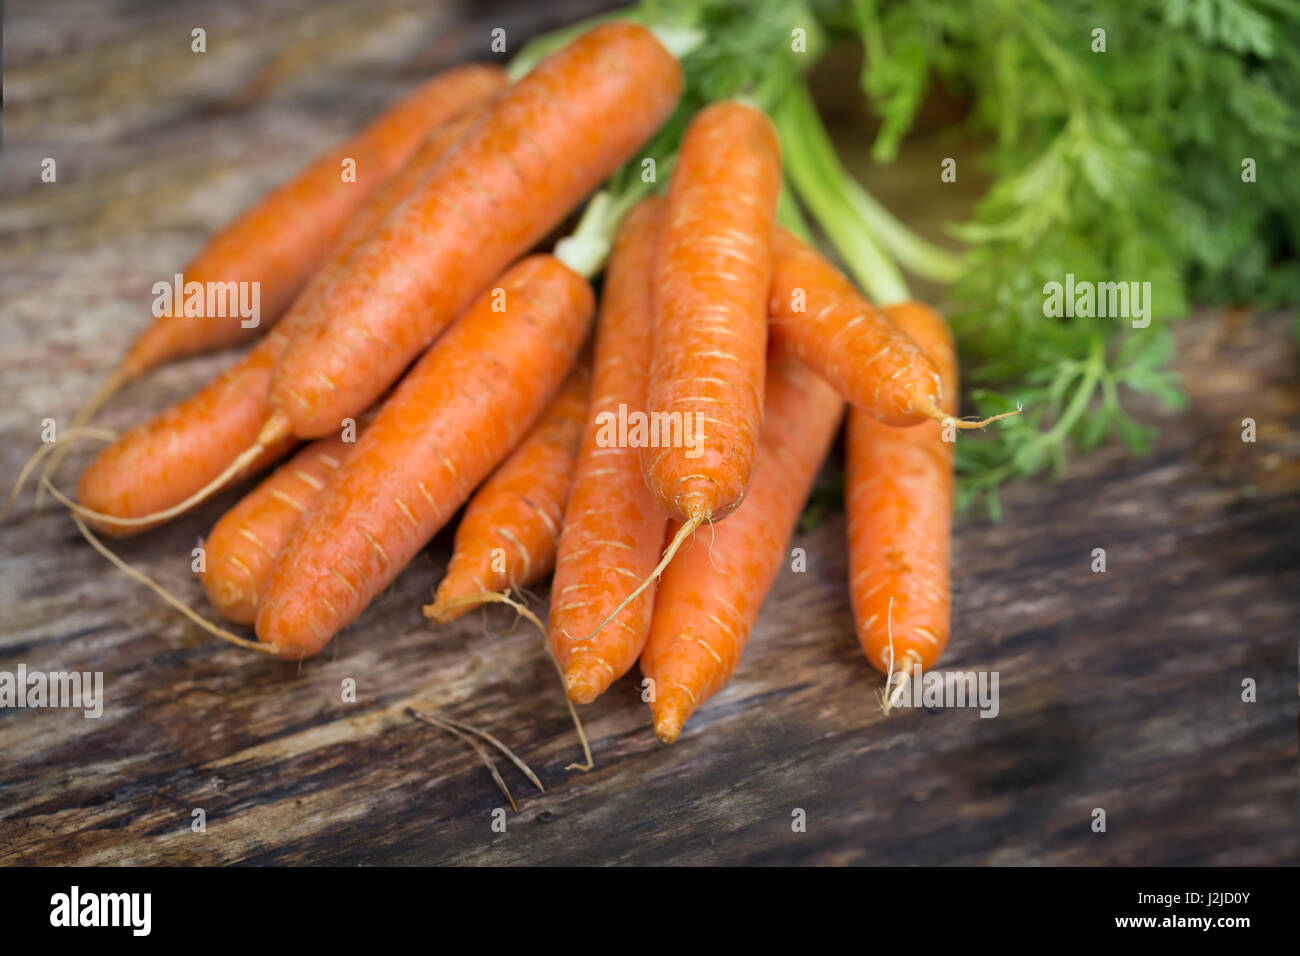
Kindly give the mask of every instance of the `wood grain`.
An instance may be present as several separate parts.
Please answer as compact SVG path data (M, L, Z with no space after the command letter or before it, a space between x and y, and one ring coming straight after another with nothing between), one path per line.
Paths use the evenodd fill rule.
M1297 859L1296 630L1300 588L1300 388L1290 315L1201 312L1178 329L1179 361L1192 402L1181 415L1143 407L1163 436L1146 460L1111 449L1073 464L1060 482L1011 486L1000 526L973 515L960 522L954 548L954 635L943 668L998 671L1002 709L995 720L957 709L882 717L873 695L880 683L854 642L846 594L843 514L791 543L808 551L808 571L779 578L734 681L698 714L674 747L656 743L633 675L584 712L598 767L586 775L563 770L579 754L555 676L537 635L502 608L476 613L447 628L428 627L419 614L448 559L450 535L443 534L331 650L298 668L214 643L92 553L59 510L33 511L29 496L0 531L0 669L103 671L107 704L98 721L67 711L0 709L0 863L238 863L1263 864ZM438 65L483 55L491 24L520 34L546 25L526 3L485 14L479 5L308 3L114 5L67 1L8 5L4 152L0 156L0 299L4 304L0 471L9 481L36 445L42 417L67 418L146 318L150 282L171 272L230 214ZM159 531L118 545L121 555L197 606L205 607L189 551L235 498L231 493ZM540 795L500 760L520 808L500 834L490 825L503 800L472 750L405 714L408 706L444 713L498 734L532 764L548 790ZM228 355L176 364L130 389L101 418L120 428L184 394L231 359ZM189 30L208 29L207 58L189 53ZM39 182L41 157L58 159L58 184ZM1108 572L1088 570L1094 547L1107 548ZM1257 420L1259 441L1241 442L1241 419ZM1258 703L1241 703L1241 681L1257 681ZM1108 811L1107 833L1089 829L1095 807ZM75 454L61 480L68 485L87 455ZM206 811L207 832L191 832L194 809ZM807 811L807 832L792 832L794 810ZM342 702L343 681L355 680L357 703ZM92 15L99 30L73 29Z

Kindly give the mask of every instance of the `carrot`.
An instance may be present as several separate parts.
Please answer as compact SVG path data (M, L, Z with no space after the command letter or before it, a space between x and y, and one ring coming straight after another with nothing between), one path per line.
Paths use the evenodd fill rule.
M569 635L587 635L616 605L629 583L645 580L658 560L666 520L642 478L638 448L610 440L607 424L623 414L643 413L652 348L651 276L665 201L656 198L643 202L627 216L618 234L606 273L597 325L591 407L564 519L553 583L548 632L552 653L563 669L567 696L576 703L590 703L636 662L648 634L655 593L649 590L617 616L614 626L583 642Z
M252 443L196 490L163 510L120 517L83 508L81 516L120 527L151 524L193 507L262 458L264 451L291 434L304 438L326 435L370 404L402 370L509 261L526 250L658 126L677 100L682 82L680 67L649 30L632 23L599 26L546 60L503 94L414 194L353 255L322 301L323 316L295 327L293 341L277 361L270 396L273 411Z
M265 437L289 430L303 438L330 433L343 418L365 409L438 334L516 257L527 251L656 130L673 110L682 89L682 72L676 60L645 27L620 21L596 27L546 59L500 96L453 154L358 253L333 287L320 323L300 331L276 369L270 398L279 415Z
M444 71L418 87L352 138L313 161L293 179L277 187L216 234L180 272L186 282L258 282L261 318L269 325L286 308L372 190L403 164L430 129L474 102L479 102L507 82L503 70L489 64L473 64ZM166 313L153 321L133 342L127 354L92 400L78 414L73 426L83 424L119 387L154 367L177 358L233 345L259 333L242 327L240 318ZM343 160L355 160L356 182L343 182Z
M849 416L846 451L846 493L849 551L849 578L853 612L859 640L870 663L886 674L909 673L916 667L928 668L938 658L948 640L950 603L949 574L950 531L953 502L953 443L942 439L942 426L934 421L906 429L885 426L860 409L853 409ZM932 358L941 375L945 414L955 414L958 389L958 369L951 335L943 319L923 303L912 302L886 307L884 314Z
M485 96L436 126L424 139L405 165L388 179L354 217L321 266L314 274L271 334L277 336L277 361L298 334L320 322L332 287L345 270L353 257L378 230L385 221L407 198L418 190L453 148L473 126L480 116L489 97Z
M81 476L76 494L83 507L77 510L101 533L115 537L134 535L163 523L166 517L136 522L135 516L154 516L206 486L211 476L219 473L246 447L249 434L256 434L267 416L266 393L276 352L271 340L264 340L242 359L190 397L166 409L149 421L133 427L97 455ZM294 443L290 436L264 446L259 455L245 466L244 473L255 473L287 453Z
M474 121L474 107L434 128L408 163L371 196L281 321L246 356L192 396L129 431L100 454L83 473L78 488L81 512L97 530L115 537L142 532L191 507L228 480L256 472L288 451L294 442L287 436L270 443L231 474L230 466L255 440L271 414L268 396L274 363L286 348L293 330L314 320L317 305L351 255L414 187L418 186Z
M760 111L731 100L701 109L685 131L670 187L654 275L654 345L647 399L650 416L680 426L680 440L660 441L641 451L644 480L662 509L681 524L657 566L597 627L596 634L658 578L682 544L703 522L722 519L740 504L752 475L763 404L767 303L771 272L770 242L780 188L780 148L770 120Z
M642 673L655 683L651 705L657 737L672 744L691 714L730 679L762 605L786 557L785 548L821 463L836 433L843 405L834 389L792 357L776 352L769 363L764 427L760 437L754 480L743 504L724 522L717 525L712 543L698 541L664 572L658 591L649 638L641 659Z
M763 113L733 101L710 105L694 118L684 137L671 183L655 275L654 349L648 388L650 412L698 416L708 440L705 448L652 447L643 454L643 468L652 493L670 517L686 523L721 518L739 506L751 477L763 405L767 296L771 271L770 240L780 186L780 149L771 123Z
M375 233L394 210L410 195L417 190L476 121L489 97L485 94L433 128L424 138L405 164L378 188L356 214L334 244L329 253L287 311L283 319L271 332L277 339L277 360L300 331L318 320L332 285L346 268L353 256Z
M252 624L272 564L294 525L350 453L355 444L341 434L311 443L261 483L220 519L205 542L206 560L201 579L211 604L223 617L240 624Z
M338 472L291 533L273 568L256 620L256 635L282 657L306 657L318 652L334 634L354 620L467 499L476 485L507 455L558 391L589 327L594 299L588 283L552 256L534 256L520 262L497 281L504 298L486 292L405 377Z
M778 226L773 241L773 273L769 308L772 342L797 357L837 388L845 400L889 426L912 426L931 419L965 429L980 428L1013 412L976 422L959 421L945 410L945 392L936 366L921 348L857 291L853 284L816 250Z
M438 587L433 604L423 609L426 616L440 622L451 621L477 605L466 598L486 592L526 587L548 576L554 566L556 549L587 414L590 388L590 370L586 362L580 362L559 394L523 440L472 497L456 530L453 555L446 574Z

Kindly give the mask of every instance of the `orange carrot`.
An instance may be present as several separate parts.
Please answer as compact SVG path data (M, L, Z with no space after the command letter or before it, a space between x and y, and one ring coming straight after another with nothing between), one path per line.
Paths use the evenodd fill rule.
M658 561L666 520L642 477L638 449L608 433L620 416L643 415L652 347L651 276L665 201L656 198L643 202L629 214L620 228L606 272L597 326L591 406L562 530L553 584L548 633L552 653L564 671L566 693L576 703L590 703L636 662L648 634L655 591L646 591L614 620L614 625L588 640L574 639L591 633L612 610L630 586L646 578Z
M771 273L770 240L780 186L780 148L772 125L763 113L732 101L709 106L694 117L683 139L670 188L655 276L654 349L648 388L650 413L689 416L706 439L701 447L671 446L646 449L641 459L648 486L667 515L687 524L725 517L740 504L751 477L763 405L767 302Z
M194 506L238 476L287 436L312 437L327 434L368 405L510 259L523 252L658 126L677 100L682 82L680 67L649 30L631 23L599 26L541 63L523 80L506 90L423 184L353 256L322 299L323 316L295 327L292 342L277 362L270 395L273 412L251 444L187 496L159 510L138 511L124 517L93 508L80 510L82 517L121 528L150 525Z
M77 419L79 425L121 385L156 366L183 356L226 347L248 339L270 324L286 308L371 192L406 161L426 133L439 123L505 85L505 73L496 66L471 64L442 72L414 90L351 139L313 161L292 180L276 188L222 229L180 272L185 283L258 282L261 328L244 329L239 316L227 317L165 313L151 323L135 340L122 362ZM343 160L355 160L355 182L343 181Z
M778 226L773 239L773 273L769 311L773 344L802 360L833 385L848 402L890 426L912 426L931 419L961 428L979 428L1007 415L999 415L976 423L957 420L944 411L946 395L936 367L924 351L856 290L852 283L815 249Z
M549 57L498 97L449 158L359 252L332 288L321 322L300 331L277 367L270 398L279 415L266 438L288 430L303 438L333 432L340 419L365 409L513 259L528 250L655 131L669 115L681 94L682 76L678 63L646 27L624 22L599 25Z
M659 586L649 639L641 659L643 674L654 682L653 716L657 737L672 744L689 716L731 677L765 598L786 558L786 546L817 472L835 434L843 405L834 389L793 358L777 352L769 363L765 415L754 479L743 504L716 528L712 542L697 541L666 570Z
M291 533L273 568L256 620L256 635L280 656L297 658L315 654L391 582L514 446L557 393L589 328L594 299L588 283L552 256L531 256L508 271L497 283L502 295L486 292L405 377L348 458Z
M939 656L948 640L950 602L949 573L950 534L953 503L953 443L943 441L941 424L930 422L906 429L883 425L863 411L854 408L849 417L846 452L846 497L848 526L850 591L858 637L870 663L884 673L908 673L918 665L927 669ZM945 415L955 415L959 376L951 335L944 320L926 305L913 302L887 307L884 314L933 359L942 379Z
M770 120L762 112L733 101L712 104L696 114L685 132L670 186L654 273L653 355L646 399L651 419L676 426L678 434L642 448L641 461L646 484L665 514L681 523L658 564L583 641L592 639L656 580L684 542L704 522L724 518L740 504L751 478L762 416L768 295L771 270L770 243L781 179L779 144Z
M484 97L438 125L425 138L403 167L389 178L353 218L328 255L271 333L277 337L277 361L298 334L322 321L331 287L343 273L353 257L402 203L418 190L452 149L472 127L482 113L488 97Z
M326 260L277 326L239 361L195 394L128 432L98 455L81 477L77 496L83 506L96 514L83 513L96 529L111 536L128 536L154 527L164 519L140 521L144 517L186 508L203 499L193 497L210 486L257 437L271 413L268 396L273 367L295 329L313 320L318 302L349 257L411 190L420 184L473 121L472 109L440 125L430 134L405 167L379 188L351 223ZM240 476L254 473L287 452L293 441L286 437L270 443L238 472Z
M206 569L200 576L210 602L221 615L236 623L249 624L255 619L257 607L273 562L297 521L350 453L355 444L342 434L310 443L261 483L220 519L205 542Z
M330 288L346 268L354 254L371 238L394 210L422 185L456 144L475 123L489 97L485 95L433 128L403 166L380 186L350 221L323 261L286 312L283 319L270 333L276 339L277 361L297 333L318 320Z
M132 428L101 452L82 473L76 494L83 507L95 513L88 517L93 528L112 537L130 536L155 527L166 519L126 525L94 519L97 514L124 520L159 513L204 487L212 475L217 475L246 447L249 433L256 434L267 416L266 393L276 352L270 340L264 340L242 359L190 397L174 405L147 422ZM265 446L245 470L254 474L286 453L295 443L290 436Z
M587 413L590 389L590 370L586 362L579 362L560 393L524 439L471 498L456 531L453 556L433 602L423 610L426 616L442 623L452 620L478 605L466 599L486 592L526 587L545 578L554 567L556 549Z

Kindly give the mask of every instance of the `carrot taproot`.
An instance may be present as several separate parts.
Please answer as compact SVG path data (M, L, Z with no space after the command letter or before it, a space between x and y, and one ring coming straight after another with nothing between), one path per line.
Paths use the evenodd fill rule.
M743 504L725 521L717 524L712 542L697 541L666 569L658 589L649 638L641 659L643 675L653 682L652 711L656 734L665 744L674 742L687 719L732 675L761 607L785 560L785 547L836 431L844 404L834 389L795 358L776 351L769 360L764 422L753 481Z
M576 703L590 703L636 662L649 632L654 590L646 591L614 620L613 625L588 640L574 639L592 632L619 601L629 586L645 579L659 559L666 518L647 488L641 470L639 448L627 441L620 443L616 428L621 414L630 423L643 416L652 350L651 278L665 200L654 197L630 211L618 233L606 272L596 330L591 406L563 524L552 587L548 634L552 653L564 671L566 694Z
M195 315L170 309L155 319L133 342L126 355L88 404L78 413L75 425L83 424L119 387L158 365L185 356L234 345L257 334L281 315L371 192L406 161L429 129L506 85L505 71L491 64L470 64L441 72L412 91L349 140L320 156L292 179L272 190L221 230L180 270L185 283L257 282L261 317L258 328L243 328L240 316ZM355 181L344 181L343 161L354 161Z
M778 225L773 238L773 269L769 313L773 344L802 360L835 387L848 402L889 426L909 427L931 419L965 429L980 428L1013 412L976 422L960 421L944 410L946 394L938 371L928 355L890 320L885 312L867 301L844 275L818 251Z
M350 456L296 526L275 561L256 620L256 635L280 657L307 657L317 652L357 615L399 573L515 445L558 391L589 328L594 302L589 284L553 256L537 255L522 261L497 280L499 295L490 290L479 298L439 342L422 357L383 405Z
M677 103L683 83L680 65L648 28L620 21L597 26L552 55L502 93L444 163L359 252L333 286L322 321L300 331L276 368L270 400L279 413L266 438L288 429L304 439L331 432L339 420L368 406L514 258L524 253L658 129Z
M739 505L751 480L763 405L768 296L771 274L770 243L780 189L781 167L779 142L769 119L762 112L735 101L721 101L700 110L686 129L670 184L654 273L654 347L646 396L650 419L676 426L679 434L641 449L641 463L646 484L665 514L681 523L658 564L585 639L592 639L660 576L684 542L703 522L723 519Z
M77 513L73 512L71 516L79 532L96 551L125 574L148 588L197 626L228 643L260 653L271 654L271 649L264 644L233 633L207 620L182 600L168 591L152 578L130 565L101 542ZM43 484L53 490L53 486L47 479L43 479Z
M309 443L247 495L218 521L204 543L206 555L205 570L199 575L211 604L223 617L240 624L252 624L272 564L293 527L351 451L356 440L342 433Z
M295 329L314 320L319 302L349 258L409 192L419 185L472 123L477 106L473 105L433 129L405 166L374 193L336 243L322 268L313 276L280 322L238 362L196 393L128 432L99 454L82 474L77 491L81 514L101 533L118 537L139 533L194 505L228 481L257 471L287 452L294 442L287 435L269 443L233 473L230 468L241 452L253 445L272 412L268 397L273 368Z
M670 517L685 522L723 518L740 504L751 477L763 407L767 301L771 272L770 240L780 188L780 153L775 131L764 113L736 102L719 102L698 113L685 133L669 190L655 274L654 350L647 391L650 413L689 416L703 424L704 447L690 447L684 442L644 450L643 469L653 494Z
M858 638L870 663L886 674L908 674L915 666L928 667L938 658L948 640L950 604L949 563L953 486L954 443L943 439L943 426L933 421L902 429L882 424L865 411L856 408L850 411L846 443L846 500L851 601ZM951 333L941 316L920 302L886 306L884 314L930 356L939 372L945 397L942 409L949 417L957 412L958 372Z
M526 587L546 577L552 570L579 447L587 417L591 381L588 363L580 361L558 395L523 440L471 498L457 528L451 561L431 604L424 609L425 616L445 624L478 605L461 599L487 592Z

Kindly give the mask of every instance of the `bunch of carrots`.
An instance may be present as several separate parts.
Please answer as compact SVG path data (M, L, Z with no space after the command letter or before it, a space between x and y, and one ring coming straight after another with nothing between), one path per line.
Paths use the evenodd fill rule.
M443 72L227 226L183 271L187 281L260 281L263 303L279 320L239 361L193 395L112 441L83 472L73 501L52 483L50 458L40 485L69 507L92 544L133 575L96 537L142 533L298 450L220 519L207 539L203 585L217 614L254 630L255 640L224 629L150 584L206 629L239 645L295 661L318 653L363 611L465 504L449 567L424 615L439 623L509 595L553 575L547 639L571 703L591 703L639 660L658 738L672 743L690 716L730 678L786 554L786 544L840 424L846 402L850 589L858 637L870 662L902 688L909 674L939 657L950 632L948 567L954 431L986 424L957 420L958 370L945 321L919 301L873 305L824 256L776 221L783 180L779 139L765 112L733 99L710 103L690 117L665 194L648 196L606 222L612 238L596 256L585 242L536 247L677 111L684 81L678 60L651 28L613 21L586 31L513 80L494 66L472 65ZM169 360L236 344L256 333L233 319L175 314L154 321L63 438L74 438L115 388ZM694 442L608 442L604 424L622 411L695 423ZM340 181L340 156L357 159L358 182ZM599 305L590 280L604 266Z

